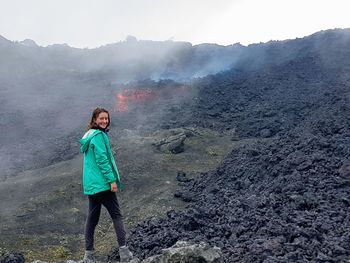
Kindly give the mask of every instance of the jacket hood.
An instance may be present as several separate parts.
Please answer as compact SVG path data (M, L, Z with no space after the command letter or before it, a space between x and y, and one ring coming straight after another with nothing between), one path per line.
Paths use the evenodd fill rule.
M103 131L92 129L91 129L87 131L79 142L80 144L80 152L82 152L82 153L88 150L90 143L91 139L96 135L102 132Z

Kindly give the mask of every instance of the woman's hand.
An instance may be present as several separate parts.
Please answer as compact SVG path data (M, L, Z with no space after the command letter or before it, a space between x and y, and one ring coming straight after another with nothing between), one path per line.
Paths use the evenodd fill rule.
M117 192L118 189L117 186L116 182L114 182L110 184L111 188L112 193L113 192Z

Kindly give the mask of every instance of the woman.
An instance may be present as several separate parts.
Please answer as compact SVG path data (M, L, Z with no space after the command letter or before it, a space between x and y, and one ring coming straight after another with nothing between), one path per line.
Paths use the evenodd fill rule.
M112 154L111 148L107 134L110 120L108 111L102 108L97 108L93 111L91 120L89 124L89 129L80 141L81 151L84 155L83 168L83 184L84 194L88 195L89 207L85 230L85 243L86 249L83 262L88 263L94 262L94 232L100 218L101 205L105 206L111 216L116 234L119 246L120 262L126 262L132 259L132 254L126 246L125 237L126 235L123 222L123 218L121 213L116 195L117 190L121 189L120 176Z

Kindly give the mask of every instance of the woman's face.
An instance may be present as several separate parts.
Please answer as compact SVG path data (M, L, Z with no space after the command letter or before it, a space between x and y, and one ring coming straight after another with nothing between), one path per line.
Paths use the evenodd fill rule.
M99 126L101 128L105 129L108 125L109 121L108 114L105 112L101 112L98 116L95 122L96 122L97 126Z

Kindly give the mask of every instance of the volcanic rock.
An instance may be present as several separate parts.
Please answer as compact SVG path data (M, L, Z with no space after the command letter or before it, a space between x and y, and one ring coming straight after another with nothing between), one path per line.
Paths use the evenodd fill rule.
M191 244L187 242L183 241L177 241L176 244L169 248L162 250L162 254L150 257L142 261L142 263L203 263L217 263L221 262L221 253L220 248L216 247L212 248L207 244L203 242L196 244Z
M0 257L0 262L3 263L24 263L25 261L24 256L22 254L18 253L10 253L12 254L8 254L2 257Z
M266 138L271 137L272 133L271 132L269 129L264 129L260 131L260 136L264 138Z
M340 176L344 178L349 180L350 178L350 160L345 160L343 163L343 164L339 170L339 172Z
M334 69L321 62L319 57L306 57L299 60L258 72L248 72L238 75L234 71L225 73L219 76L211 76L198 84L201 88L196 105L191 108L192 116L191 122L202 127L208 127L224 132L236 127L240 139L244 138L251 139L253 143L236 147L215 171L199 175L193 181L181 184L181 188L175 196L191 202L185 210L168 212L166 218L142 222L131 232L130 247L140 259L160 253L163 248L171 246L179 240L202 242L222 248L223 262L347 262L350 258L350 199L349 161L350 157L350 124L349 81L334 76L325 79ZM214 119L205 113L212 108L220 109L222 113ZM264 89L269 78L269 90ZM229 105L230 114L225 114ZM271 111L275 114L263 114ZM187 123L188 119L184 119L183 123Z
M178 182L186 183L191 181L193 179L187 178L186 173L185 173L181 171L180 170L177 174L177 178L176 178Z
M350 225L349 216L349 201L346 197L350 196L350 183L334 175L334 168L340 168L340 160L349 155L349 151L345 156L322 147L316 139L304 145L306 137L289 137L276 139L267 145L257 144L254 149L246 147L233 151L215 172L205 174L192 182L187 183L182 191L196 197L195 201L184 211L168 213L167 218L143 223L133 230L131 237L132 248L140 258L159 252L163 245L169 246L180 240L204 241L221 248L224 262L288 262L317 260L331 262L346 262L350 257L348 246ZM304 154L308 152L319 152L325 161L313 162L314 156ZM313 167L309 169L295 169L304 163L312 163ZM300 160L294 156L301 156L302 151L305 156ZM297 155L290 154L300 151Z
M168 137L170 138L163 139L153 144L159 150L166 153L173 153L175 154L180 153L184 151L184 142L186 138L186 134L184 133L179 133L179 134Z

